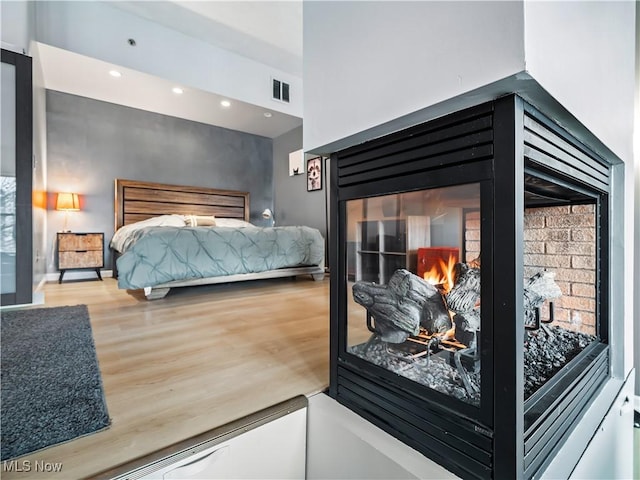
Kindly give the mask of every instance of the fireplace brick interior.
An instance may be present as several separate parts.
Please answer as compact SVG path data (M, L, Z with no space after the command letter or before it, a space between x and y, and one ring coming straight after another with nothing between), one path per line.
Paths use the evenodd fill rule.
M554 313L555 319L561 327L590 334L596 334L595 301L596 258L595 245L595 210L593 205L573 205L525 210L524 251L525 277L542 267L556 272L556 281L562 292L562 297L554 302L555 308ZM544 305L542 315L548 317L548 305Z
M594 335L596 331L595 302L596 257L595 246L596 235L595 226L595 205L575 205L524 209L524 274L526 279L543 269L556 272L556 281L562 292L562 297L554 302L554 318L558 325L568 329ZM466 261L471 261L480 255L480 233L479 212L469 212L465 218L465 239ZM549 318L549 305L543 304L541 314L545 318Z

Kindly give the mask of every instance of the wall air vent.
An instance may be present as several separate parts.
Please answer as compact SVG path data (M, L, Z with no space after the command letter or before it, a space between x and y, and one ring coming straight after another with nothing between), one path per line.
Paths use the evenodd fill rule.
M288 103L290 102L290 86L289 84L276 79L272 77L272 99Z

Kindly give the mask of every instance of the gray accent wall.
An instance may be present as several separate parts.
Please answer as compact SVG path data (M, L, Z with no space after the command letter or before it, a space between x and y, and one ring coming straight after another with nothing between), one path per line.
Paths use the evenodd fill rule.
M311 192L307 192L306 159L316 155L305 155L305 174L289 176L289 153L302 149L303 133L303 127L298 127L278 137L273 140L273 166L276 222L279 226L304 225L318 229L325 239L325 245L327 244L326 203L328 191L327 187L328 171L323 168L323 184L321 190ZM325 253L325 264L329 263ZM328 162L323 162L323 166L328 166Z
M47 240L47 272L56 272L55 246L56 232L63 228L64 214L55 210L55 192L75 192L81 195L81 211L68 213L68 229L77 232L105 232L105 269L111 269L111 254L107 248L114 231L114 182L115 178L245 191L250 193L251 221L257 225L267 225L261 214L264 208L273 205L273 141L268 138L50 90L47 93L47 189L49 193Z

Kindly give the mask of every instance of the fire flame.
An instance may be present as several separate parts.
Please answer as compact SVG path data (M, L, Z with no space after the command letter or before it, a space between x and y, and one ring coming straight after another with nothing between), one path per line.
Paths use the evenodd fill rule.
M444 333L442 338L445 340L451 340L455 339L455 325L448 330Z
M454 255L450 254L448 259L446 262L442 259L438 259L437 263L434 263L429 270L424 273L423 277L426 281L435 286L440 285L443 290L446 293L450 291L454 284L454 268L457 261Z

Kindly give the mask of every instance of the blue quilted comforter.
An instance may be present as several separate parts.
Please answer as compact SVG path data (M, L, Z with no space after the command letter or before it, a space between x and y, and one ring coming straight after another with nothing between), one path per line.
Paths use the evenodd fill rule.
M118 287L124 289L135 289L154 286L172 281L222 276L235 274L260 272L288 267L320 265L324 260L324 241L319 231L310 227L297 226L293 227L253 228L203 227L146 227L135 232L135 239L117 261Z

